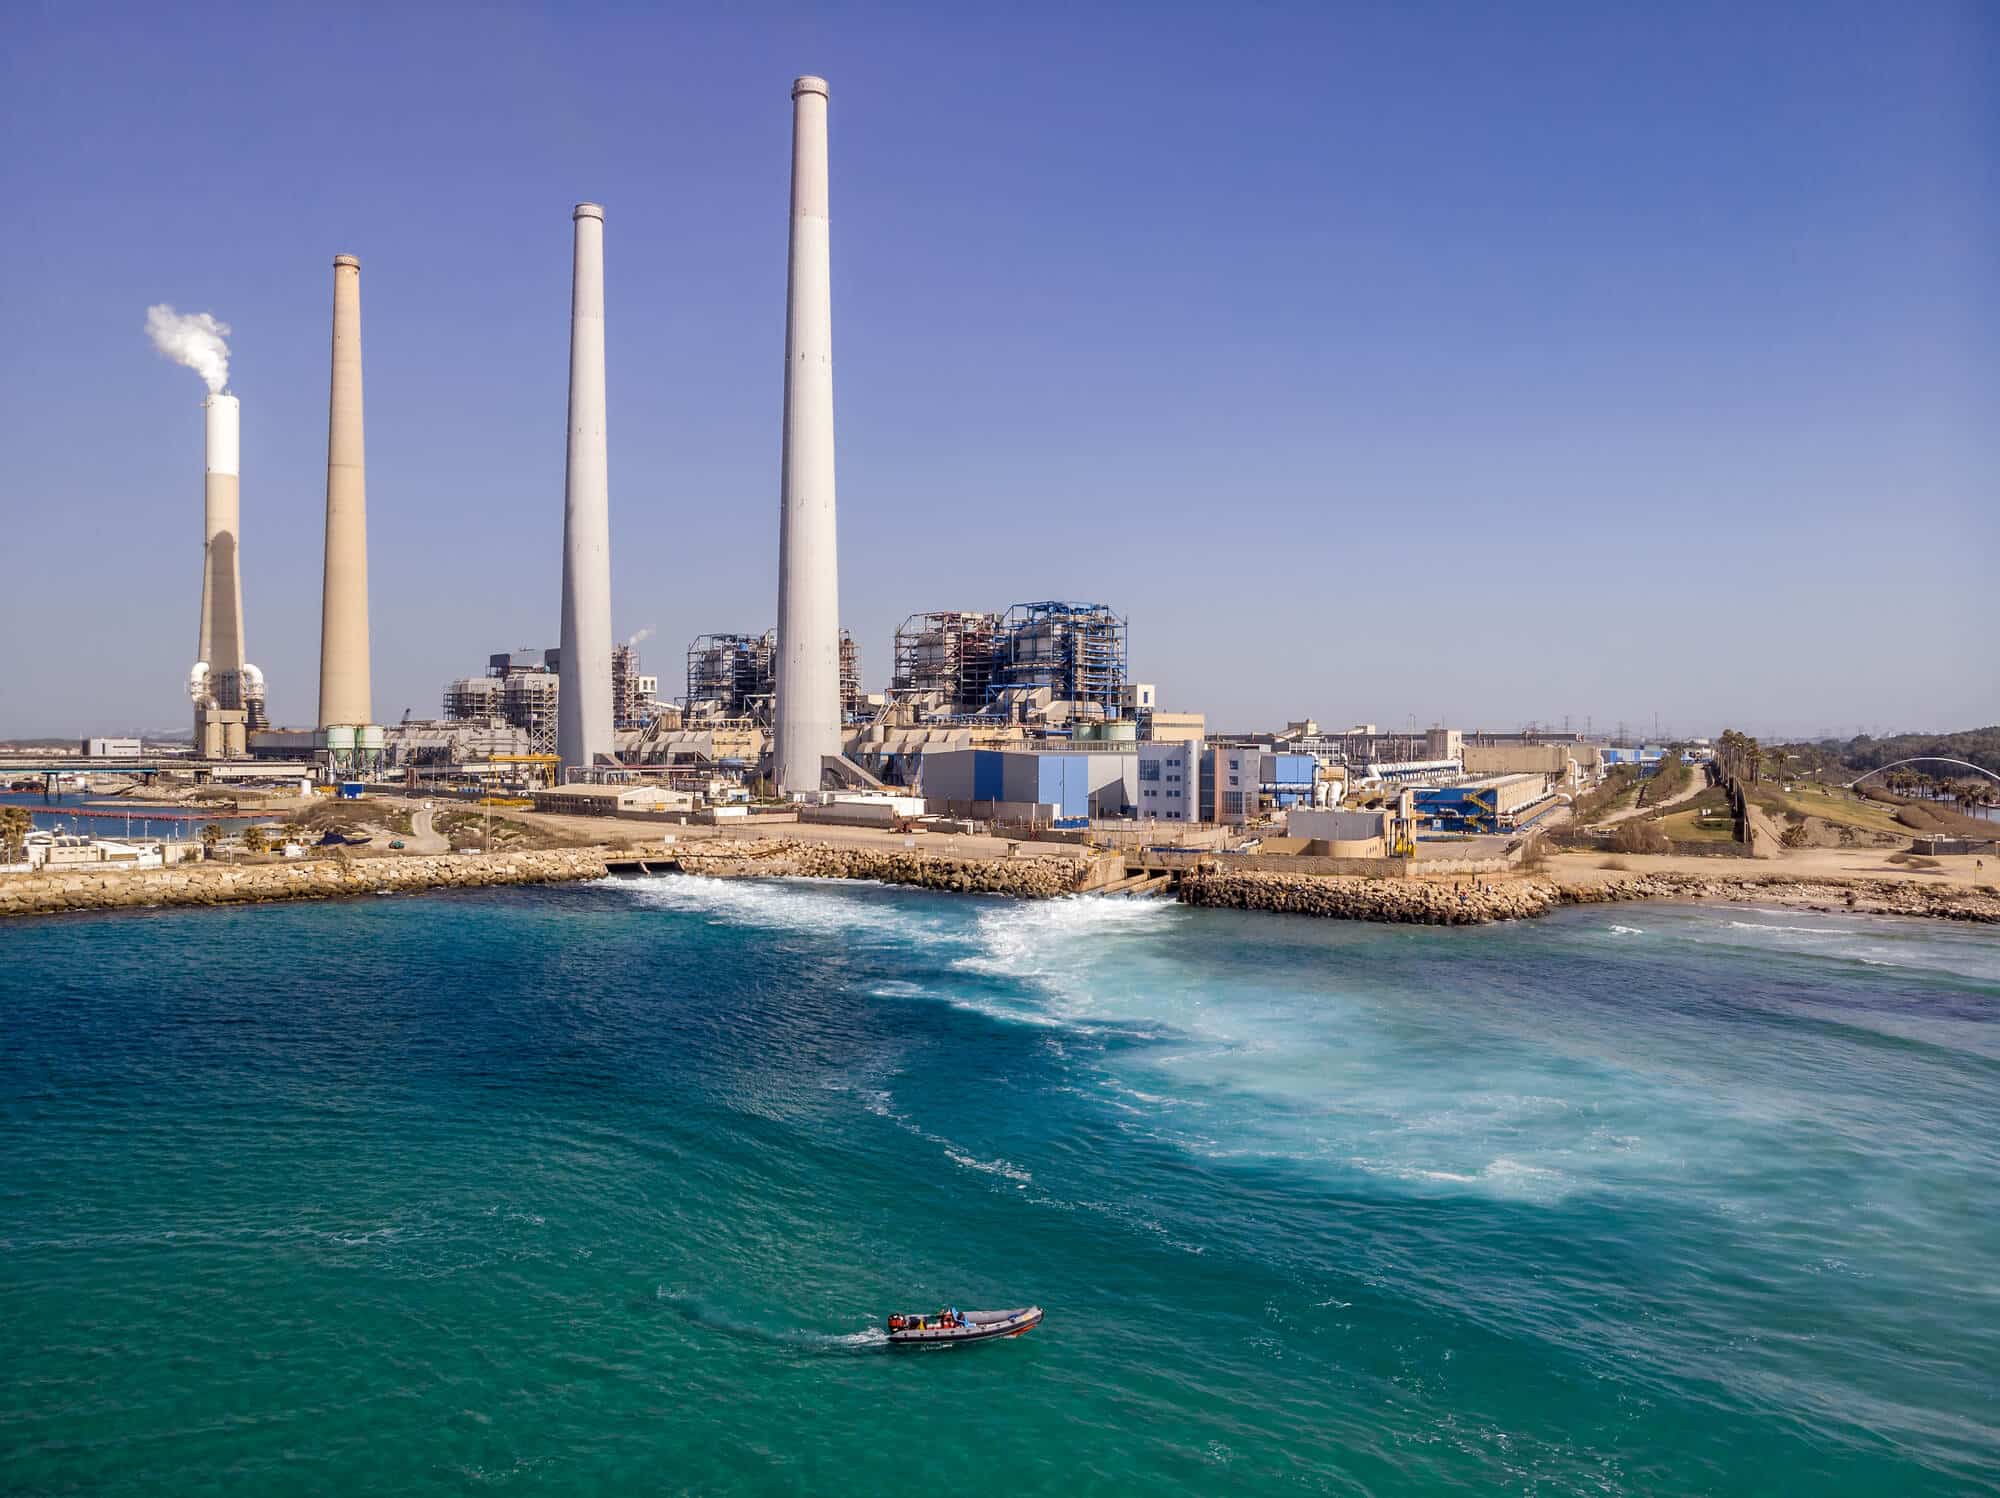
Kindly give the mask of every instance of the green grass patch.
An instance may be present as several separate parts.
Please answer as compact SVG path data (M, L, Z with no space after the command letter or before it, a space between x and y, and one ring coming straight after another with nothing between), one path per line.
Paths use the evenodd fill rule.
M1909 836L1909 829L1897 820L1896 808L1863 799L1850 792L1796 783L1790 792L1774 787L1767 783L1751 790L1752 799L1775 815L1805 815L1815 817L1837 826L1843 825L1900 837Z
M1641 805L1656 806L1671 799L1683 791L1695 772L1692 768L1681 761L1677 754L1663 759L1659 767L1651 777L1642 782L1639 794Z
M1719 816L1712 812L1683 811L1678 809L1659 819L1658 823L1669 838L1677 842L1709 842L1726 844L1734 842L1734 822L1726 810Z

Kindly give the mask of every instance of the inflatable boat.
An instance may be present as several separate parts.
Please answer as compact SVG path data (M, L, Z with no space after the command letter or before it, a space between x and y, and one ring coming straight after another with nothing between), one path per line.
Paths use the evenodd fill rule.
M887 1321L888 1341L895 1346L948 1346L1021 1335L1039 1324L1044 1316L1040 1306L1008 1310L961 1312L951 1309L928 1315L892 1314Z

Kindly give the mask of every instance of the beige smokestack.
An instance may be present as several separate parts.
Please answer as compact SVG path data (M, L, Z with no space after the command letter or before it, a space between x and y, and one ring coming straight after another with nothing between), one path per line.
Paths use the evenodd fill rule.
M372 724L367 581L365 474L358 258L345 255L335 257L319 708L320 728Z

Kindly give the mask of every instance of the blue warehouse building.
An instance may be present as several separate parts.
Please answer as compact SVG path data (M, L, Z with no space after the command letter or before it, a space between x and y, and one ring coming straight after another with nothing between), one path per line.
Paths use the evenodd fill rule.
M920 769L920 789L934 811L1022 820L1042 814L1061 819L1120 819L1136 815L1137 745L1113 750L1025 750L956 748L925 752Z

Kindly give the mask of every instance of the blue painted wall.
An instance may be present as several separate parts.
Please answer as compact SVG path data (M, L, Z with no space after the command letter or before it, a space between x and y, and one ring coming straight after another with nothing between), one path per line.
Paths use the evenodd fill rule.
M1088 760L1082 756L1044 754L1038 756L1038 800L1058 806L1060 815L1067 817L1087 816L1090 811Z
M977 749L974 753L973 796L975 800L1004 800L1003 779L1003 756L999 751Z

